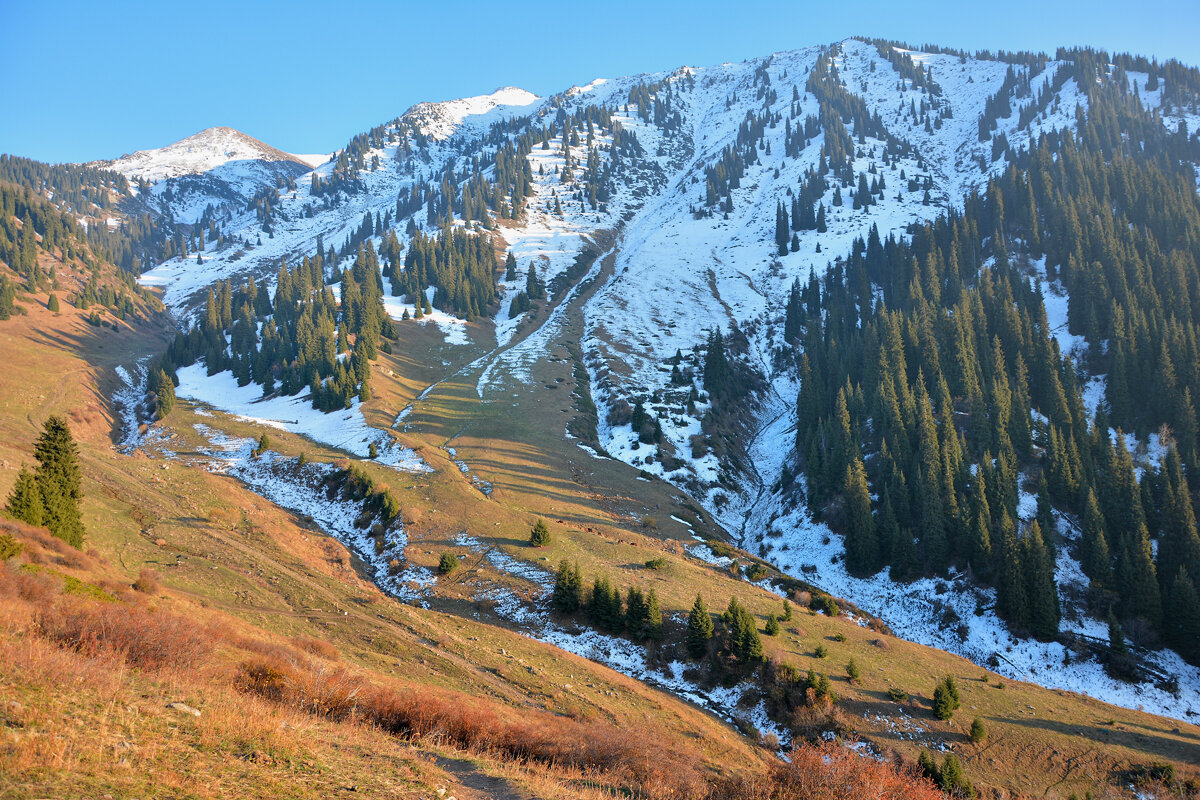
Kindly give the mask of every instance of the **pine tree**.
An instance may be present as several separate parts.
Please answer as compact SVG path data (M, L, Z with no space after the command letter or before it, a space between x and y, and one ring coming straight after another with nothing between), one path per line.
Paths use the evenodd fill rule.
M156 396L155 407L155 418L160 420L170 413L175 403L176 399L174 383L164 369L160 368L153 373L148 388Z
M44 524L46 514L41 493L34 475L23 466L18 474L16 482L8 498L6 508L8 512L15 518L33 526L40 526Z
M1080 543L1080 559L1082 571L1096 584L1103 586L1110 582L1112 569L1110 551L1104 529L1104 519L1092 487L1088 487L1084 511L1082 533Z
M956 797L970 797L975 794L971 784L967 779L960 760L956 754L950 752L944 760L940 772L938 784L942 790Z
M82 497L80 468L78 460L78 449L65 420L61 416L51 415L44 424L44 430L35 444L34 455L39 463L35 476L45 508L45 525L54 535L77 548L82 548L84 533L79 504Z
M582 577L578 563L570 564L564 559L559 566L553 591L552 600L555 609L563 613L573 613L579 610L583 604L583 590Z
M49 295L47 303L47 308L50 312L57 313L60 311L60 302L56 294L52 292Z
M651 588L646 596L646 607L643 632L645 637L656 641L661 639L663 634L663 624L661 607L655 590Z
M954 713L960 706L960 696L955 682L952 676L946 676L936 687L933 696L933 711L938 720L948 720L952 718Z
M1029 631L1035 637L1043 641L1050 641L1057 635L1060 617L1053 562L1045 546L1039 524L1034 520L1023 540L1022 565L1025 571Z
M702 596L698 594L689 615L688 624L687 646L690 655L695 659L702 658L708 651L709 644L714 632L714 626L709 612L703 600Z
M973 743L978 744L983 743L986 739L986 729L982 720L977 716L973 721L969 733L969 737Z
M531 531L530 538L530 544L535 547L544 547L549 545L551 539L550 532L544 520L539 518L536 522Z
M861 457L855 454L846 470L843 485L846 518L845 533L846 567L852 572L858 574L873 574L879 567L879 545L871 510L871 504L866 473Z
M1169 612L1166 616L1166 632L1168 641L1185 659L1194 664L1200 663L1200 596L1187 568L1182 566L1176 574L1168 595Z

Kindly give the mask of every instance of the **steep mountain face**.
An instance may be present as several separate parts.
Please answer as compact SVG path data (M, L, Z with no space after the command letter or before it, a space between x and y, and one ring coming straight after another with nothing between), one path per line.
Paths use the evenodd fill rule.
M244 184L220 176L244 160L293 170L295 160L233 156L241 145L188 145L186 155L129 157L127 174L161 180L152 190L180 220L229 191L219 218L224 244L207 243L144 274L182 319L195 319L207 288L219 280L272 282L281 265L320 256L326 281L334 284L366 247L379 256L385 306L398 324L433 301L419 324L438 324L449 347L474 341L489 347L476 390L484 401L498 402L529 381L580 282L595 278L599 287L580 305L586 333L579 343L598 413L593 450L685 488L748 547L790 572L853 599L906 635L1053 686L1100 693L1117 703L1178 707L1170 691L1125 689L1096 663L1068 669L1063 645L1014 639L996 618L994 589L973 587L962 566L906 585L891 582L886 570L864 579L845 570L841 537L804 502L803 454L795 451L800 373L786 313L793 287L819 283L870 238L909 240L922 225L963 212L968 199L1014 168L1018 151L1081 128L1091 101L1069 52L1058 59L911 51L894 45L854 39L745 62L594 82L544 99L512 87L481 97L418 106L361 136L311 172L276 182L248 208ZM450 228L495 239L516 261L484 297L472 297L450 261L425 264L413 255ZM1066 290L1032 259L1022 276L1043 295L1048 332L1091 388L1084 396L1090 414L1103 404L1104 377L1088 373L1089 345L1068 322ZM1148 118L1171 132L1196 129L1195 98L1133 63L1097 77L1120 76ZM742 395L735 413L719 417L705 379L715 331L722 333ZM1061 592L1088 589L1077 558L1075 517L1063 512L1056 575ZM1064 628L1103 639L1105 628L1078 604L1066 604ZM1196 694L1200 673L1167 651L1157 662ZM541 286L554 309L532 333L520 327ZM1016 508L1022 530L1037 514L1037 495L1022 482ZM189 179L200 182L186 201L164 197ZM173 172L186 163L214 165L196 177ZM863 315L884 296L878 285L865 295ZM611 249L601 245L600 231L615 235Z
M149 209L165 215L171 221L193 224L227 206L247 203L254 194L265 188L274 188L304 174L323 161L324 156L299 156L283 152L261 141L228 127L213 127L161 148L138 151L113 160L94 162L90 166L114 171L124 175L133 185L141 187L142 201Z

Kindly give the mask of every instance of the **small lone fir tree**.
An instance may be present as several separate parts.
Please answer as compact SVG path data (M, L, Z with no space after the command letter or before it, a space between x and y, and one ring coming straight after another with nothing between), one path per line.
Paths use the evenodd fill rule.
M535 547L544 547L549 545L551 538L549 529L543 519L539 518L531 530L530 540L530 544Z

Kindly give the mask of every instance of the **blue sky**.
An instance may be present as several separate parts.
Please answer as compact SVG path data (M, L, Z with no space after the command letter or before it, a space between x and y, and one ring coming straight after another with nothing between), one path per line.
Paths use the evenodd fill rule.
M240 1L78 2L0 0L0 75L4 75L4 112L0 117L0 151L51 161L91 160L164 145L212 125L229 125L292 153L330 152L370 126L395 117L412 103L486 93L501 85L517 85L543 95L600 77L740 60L777 51L865 35L975 49L1030 49L1051 52L1060 44L1084 44L1200 64L1200 1L1164 0L1149 5L1099 0L1060 2L1052 0L861 2L623 2L514 2L273 2Z

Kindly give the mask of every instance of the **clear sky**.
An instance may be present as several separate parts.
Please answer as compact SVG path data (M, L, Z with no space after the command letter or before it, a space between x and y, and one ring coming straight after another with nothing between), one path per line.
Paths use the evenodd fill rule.
M0 0L0 151L51 161L91 160L161 146L213 125L231 126L292 153L324 153L343 146L354 134L397 116L414 103L487 93L500 86L515 85L543 95L600 78L730 61L861 35L966 48L1052 51L1059 45L1083 44L1200 64L1200 0L1161 0L1149 4L1099 0L947 0L726 2L656 3L651 0L440 2L423 2L162 0L156 2Z

